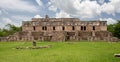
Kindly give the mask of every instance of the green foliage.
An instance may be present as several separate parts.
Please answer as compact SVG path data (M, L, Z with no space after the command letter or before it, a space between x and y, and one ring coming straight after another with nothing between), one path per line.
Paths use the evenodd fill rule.
M119 23L108 25L108 31L112 32L114 36L120 38L120 21L117 22Z
M113 33L115 34L113 35L119 38L120 38L120 20L115 26L114 31Z
M114 54L116 54L120 53L120 44L118 41L117 43L115 42L110 43L106 42L37 42L37 46L46 45L51 45L51 47L49 48L33 49L14 49L14 48L18 47L22 46L20 47L25 47L32 46L32 42L1 42L0 45L0 62L120 62L120 58L118 58L114 57Z
M112 32L113 34L114 30L114 24L110 24L112 25L108 25L107 29L108 27L108 31Z
M8 24L4 27L6 28L0 29L0 37L4 37L10 35L11 35L19 31L21 31L21 27L18 27L14 25Z

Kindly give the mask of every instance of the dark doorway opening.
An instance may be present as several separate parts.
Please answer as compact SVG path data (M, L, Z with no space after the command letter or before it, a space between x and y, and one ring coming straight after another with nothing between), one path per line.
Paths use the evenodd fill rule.
M62 30L65 30L65 27L63 25Z
M34 32L36 30L34 25L33 28Z
M75 30L75 28L76 27L72 26L72 30Z
M95 26L93 26L93 30L95 30Z
M55 26L53 26L53 30L55 30Z

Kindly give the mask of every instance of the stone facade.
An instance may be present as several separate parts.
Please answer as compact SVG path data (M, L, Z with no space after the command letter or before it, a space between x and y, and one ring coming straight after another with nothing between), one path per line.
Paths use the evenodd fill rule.
M32 21L23 21L22 30L25 31L37 31L35 32L40 31L44 32L53 31L69 31L67 32L76 31L107 31L107 26L106 21L82 21L77 18L48 18L46 15L46 18L32 18Z
M71 41L75 40L73 41L86 40L91 41L96 40L111 41L118 41L118 39L114 37L113 37L111 33L107 31L107 22L105 21L98 21L100 20L94 21L82 21L77 18L49 18L46 14L46 17L44 18L32 18L32 21L23 21L22 24L22 31L14 34L14 35L9 36L8 35L7 40L11 41L18 40L34 40L49 41Z

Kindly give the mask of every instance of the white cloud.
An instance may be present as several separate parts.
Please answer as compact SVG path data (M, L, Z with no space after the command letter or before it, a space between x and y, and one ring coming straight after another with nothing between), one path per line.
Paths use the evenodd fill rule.
M57 7L56 7L52 5L49 7L49 11L50 10L54 12L58 11L57 10Z
M40 6L42 6L43 5L41 1L42 0L36 0L37 4Z
M107 13L107 14L111 15L111 13L114 17L116 13L120 13L120 0L110 0L110 2L106 3L105 2L102 6L101 4L101 12Z
M17 23L16 23L9 18L2 18L2 25L4 26L0 26L1 27L5 26L7 24L12 24L16 26L21 26Z
M11 16L12 19L16 20L20 20L20 22L24 20L31 20L32 17L23 15L18 15L14 16Z
M79 2L82 0L51 0L51 3L58 8L63 11L73 16L78 16L82 18L92 18L100 15L101 13L100 9L100 5L95 1L92 1L86 0L82 2ZM61 3L65 2L64 3L64 4Z
M49 1L48 4L49 5L53 4Z
M101 4L103 4L105 0L99 0L97 1Z
M115 9L114 5L112 5L109 3L104 3L101 7L101 11L107 13L107 14L111 14L114 15L115 13Z
M35 15L34 18L43 18L39 15Z
M47 4L48 4L48 9L51 11L56 12L57 11L57 7L55 5L51 5L53 4L49 1Z
M0 9L1 14L7 14L8 16L8 12L4 9Z
M69 17L71 16L63 11L58 12L60 13L56 13L56 18L71 18Z
M3 18L2 21L6 24L10 23L11 24L17 24L15 23L10 19L8 18Z
M50 0L49 4L56 7L62 11L66 12L66 13L75 17L76 17L76 16L84 19L87 18L94 18L101 15L101 13L105 13L109 15L112 15L110 14L115 15L116 13L120 13L120 0L110 0L110 2L106 3L105 0L91 0L93 1L89 0ZM103 5L98 4L101 3ZM64 5L63 3L64 1ZM98 1L99 3L97 3Z
M32 14L35 14L39 12L38 8L39 10L38 6L35 5L31 2L27 0L13 0L15 1L9 0L3 0L1 1L0 2L0 18L1 16L0 21L1 19L0 24L1 24L0 27L3 28L6 24L11 23L9 24L13 24L17 26L20 26L23 20L31 20L32 16L31 18ZM39 4L40 7L40 3L42 6L42 4L41 0L38 1L36 0L37 2L37 4ZM34 1L35 3L35 0ZM31 16L28 16L29 15Z
M13 0L15 1L9 0L3 0L1 1L0 2L0 8L7 10L18 11L22 11L33 12L37 12L38 11L36 6L35 6L31 4L27 1L21 0Z
M82 2L78 8L78 17L80 14L81 18L93 18L100 15L101 13L100 9L100 5L96 3L98 2L94 1L90 2L92 1L86 1Z
M113 24L117 23L117 20L110 18L102 18L104 19L100 18L100 21L107 21L108 26L109 24Z
M2 15L2 11L0 9L0 15Z

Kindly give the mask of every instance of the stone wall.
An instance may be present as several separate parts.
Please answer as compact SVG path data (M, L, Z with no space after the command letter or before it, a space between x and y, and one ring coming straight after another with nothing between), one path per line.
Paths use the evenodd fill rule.
M22 31L14 34L15 35L10 35L4 38L0 38L0 41L6 40L7 41L11 41L24 40L28 40L26 41L31 40L29 41L33 40L48 41L73 41L86 40L91 41L96 40L111 41L118 41L118 39L114 37L113 37L111 33L107 31L107 22L105 21L81 21L80 19L76 18L50 18L47 16L44 18L32 18L32 21L23 21L22 24Z
M107 31L107 22L105 21L81 21L80 19L76 18L49 18L48 16L44 18L32 18L32 21L23 21L22 26L22 30L25 31L63 31L62 26L63 27L65 27L65 30L64 31L72 31L73 29L74 26L74 31L84 31L82 30L87 31L93 31L93 27L95 27L94 31ZM42 28L44 27L48 28L45 30ZM55 30L53 30L53 27L55 27ZM83 30L82 28L83 26Z
M11 35L7 37L1 38L0 37L0 41L18 41L22 40L27 41L37 40L44 41L78 41L82 40L95 41L95 40L100 41L98 40L102 41L100 40L105 41L119 41L119 39L115 37L113 37L111 33L107 31L70 31L72 32L68 31L43 31L39 32L41 31L36 32L36 31L31 32L25 31L27 32L23 31L21 32L16 33L13 35Z
M7 41L7 38L5 37L0 37L0 41Z

